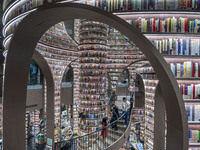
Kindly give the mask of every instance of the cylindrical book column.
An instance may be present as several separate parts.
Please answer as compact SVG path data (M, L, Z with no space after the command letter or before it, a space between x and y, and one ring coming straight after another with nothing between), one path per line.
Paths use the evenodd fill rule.
M105 105L106 83L106 60L107 54L106 50L107 46L107 25L98 22L85 20L81 20L79 36L80 43L79 48L79 58L80 64L79 62L80 70L80 103L79 112L82 113L80 125L79 127L80 131L79 131L81 135L96 131L101 128L101 123L102 119L105 115L106 111ZM81 148L87 148L94 141L96 136L92 136L92 137L83 142L86 144L81 144Z

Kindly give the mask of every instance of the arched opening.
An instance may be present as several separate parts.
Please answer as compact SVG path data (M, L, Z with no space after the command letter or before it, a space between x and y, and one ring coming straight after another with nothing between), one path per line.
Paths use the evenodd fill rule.
M133 28L128 24L115 16L92 7L82 5L74 4L57 4L55 5L50 5L40 8L35 12L31 14L22 21L15 32L9 49L7 62L5 83L4 92L4 101L5 99L4 108L4 143L5 149L14 149L12 146L18 144L20 150L24 149L24 130L24 125L16 124L16 118L22 122L24 121L25 105L25 95L21 95L26 89L26 83L23 78L20 78L20 74L24 74L26 78L28 76L27 72L29 63L34 50L34 48L38 40L47 28L61 20L76 18L84 18L86 15L88 19L94 20L101 21L110 25L120 31L125 35L139 47L144 53L151 63L157 73L158 77L160 81L161 89L166 92L163 94L165 98L165 102L168 120L170 124L168 127L167 148L171 150L180 149L187 150L187 133L186 116L182 99L180 92L171 72L169 68L164 60L150 42ZM9 129L11 124L15 124L15 127L11 128L10 132L15 133L19 132L22 136L22 138L20 138L16 141L15 135L8 136L6 128ZM20 66L18 72L14 78L10 76L12 73L12 68L15 67L15 62ZM12 114L8 111L12 109L14 113L15 112L19 112L15 115L15 119L11 119ZM47 15L47 13L49 17L49 12L53 14L49 18L48 23L44 22ZM13 99L22 100L17 103L12 103ZM25 28L27 26L32 27L32 32ZM20 82L22 86L18 90L17 86ZM10 91L10 85L13 89L17 89L14 91ZM72 14L66 12L76 12ZM41 15L39 20L37 15ZM30 24L29 19L33 19ZM92 16L88 14L92 12ZM19 35L23 32L23 36ZM18 131L14 130L18 127ZM42 20L43 24L40 24ZM173 103L173 106L169 105ZM174 142L176 138L176 144ZM11 142L14 145L10 145ZM17 58L13 56L18 56ZM18 51L15 49L19 49Z

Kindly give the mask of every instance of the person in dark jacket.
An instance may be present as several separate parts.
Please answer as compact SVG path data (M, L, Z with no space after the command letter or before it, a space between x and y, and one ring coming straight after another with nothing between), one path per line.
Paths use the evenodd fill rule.
M111 123L115 121L119 118L119 112L118 107L114 104L110 105L112 106L111 110L112 112L112 116L110 122ZM112 127L114 130L118 130L117 123L117 122L113 124Z

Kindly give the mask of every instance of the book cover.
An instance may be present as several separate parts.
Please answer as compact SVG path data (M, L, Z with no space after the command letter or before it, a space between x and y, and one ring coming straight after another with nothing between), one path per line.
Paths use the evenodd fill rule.
M192 94L191 96L192 91L191 93L192 89L191 86L188 86L188 99L192 99Z
M181 64L179 63L177 63L177 77L181 77Z
M193 91L192 95L193 97L191 98L195 99L195 84L191 84L194 86L192 86L193 90L192 93Z
M185 52L185 55L189 55L190 54L189 51L189 39L186 39L186 43L185 50L186 48Z
M188 19L186 18L185 18L185 32L187 32L188 26L187 21L188 23Z
M184 64L181 64L181 77L184 77Z
M198 86L199 85L195 84L195 92L194 96L195 94L194 98L197 99L198 95Z
M193 77L198 77L198 63L195 63L195 76Z
M189 121L193 121L193 107L194 106L190 105L190 112Z
M185 95L184 99L188 99L188 87L189 86L185 85Z

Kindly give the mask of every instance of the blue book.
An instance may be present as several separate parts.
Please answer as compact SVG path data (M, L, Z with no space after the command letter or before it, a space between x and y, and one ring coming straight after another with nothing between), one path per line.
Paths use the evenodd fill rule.
M183 49L182 47L183 51L183 55L187 54L186 53L186 41L187 40L183 39Z
M197 0L197 10L200 10L200 0Z
M183 77L184 73L184 64L182 64L181 67L181 77Z
M192 132L193 131L189 130L189 138L192 138Z
M181 55L181 43L179 38L178 43L178 48L179 46L178 51L178 55Z
M189 105L186 105L186 112L188 120L189 121L190 112L189 109Z
M167 18L165 18L165 32L167 32Z
M185 55L190 55L189 48L189 44L190 42L188 38L186 41L186 50Z
M174 73L175 71L175 77L177 77L177 63L175 63L175 67L173 68L175 68Z
M185 85L185 95L188 95L188 87L189 86Z
M193 118L192 120L193 116L193 107L194 106L190 105L190 112L189 121L193 121Z

